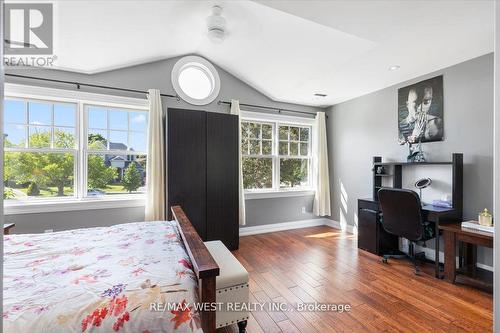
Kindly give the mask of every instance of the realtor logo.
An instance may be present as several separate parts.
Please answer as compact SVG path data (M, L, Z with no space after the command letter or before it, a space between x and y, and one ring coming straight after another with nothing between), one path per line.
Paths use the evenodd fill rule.
M43 55L52 54L53 50L53 5L48 3L10 3L4 5L4 29L5 33L4 42L4 51L6 55Z

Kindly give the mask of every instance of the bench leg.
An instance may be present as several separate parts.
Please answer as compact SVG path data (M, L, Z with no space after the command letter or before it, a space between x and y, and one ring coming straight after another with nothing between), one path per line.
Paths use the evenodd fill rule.
M246 331L247 322L246 320L244 321L238 322L239 333L245 333Z

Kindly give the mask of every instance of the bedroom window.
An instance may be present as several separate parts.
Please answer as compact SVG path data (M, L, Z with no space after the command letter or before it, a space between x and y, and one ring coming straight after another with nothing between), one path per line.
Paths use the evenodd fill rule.
M4 105L4 145L5 149L4 162L4 198L21 200L56 197L75 197L75 174L77 155L76 126L76 115L77 105L72 103L53 102L27 99L6 99Z
M145 193L147 128L147 112L128 109L107 108L102 106L86 105L85 110L87 137L85 157L87 162L86 182L87 188L86 196L91 197L122 194L136 194Z
M269 189L273 187L273 140L274 124L270 123L246 122L242 122L242 154L244 181L244 189Z
M7 89L4 104L4 197L8 207L13 207L21 213L22 207L35 207L52 202L59 204L80 201L104 202L100 199L140 199L146 191L145 186L147 146L147 126L148 122L147 101L144 100L25 86L11 93ZM36 92L29 95L25 91Z
M285 188L306 187L310 185L309 180L310 158L309 154L310 148L310 141L309 139L310 127L280 125L278 130L279 134L279 150L280 188Z
M312 183L311 166L313 157L311 151L311 140L312 122L295 118L292 122L283 117L266 118L261 120L252 116L244 116L241 123L242 137L241 147L242 151L242 156L244 187L247 193L262 192L286 192L300 190L312 190Z

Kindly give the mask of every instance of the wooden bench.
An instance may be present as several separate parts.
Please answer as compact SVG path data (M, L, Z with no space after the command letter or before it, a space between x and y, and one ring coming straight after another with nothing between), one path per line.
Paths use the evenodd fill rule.
M248 307L241 308L242 303L248 306L249 298L249 276L247 271L225 246L221 241L208 241L205 245L219 267L220 273L216 280L216 302L222 304L222 309L216 311L216 328L219 328L238 323L240 333L245 332L247 321L249 317Z

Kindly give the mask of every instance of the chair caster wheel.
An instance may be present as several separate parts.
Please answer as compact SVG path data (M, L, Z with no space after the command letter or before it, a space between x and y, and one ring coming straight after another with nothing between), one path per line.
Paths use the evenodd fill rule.
M387 264L388 262L387 258L382 258L382 263L383 263Z

